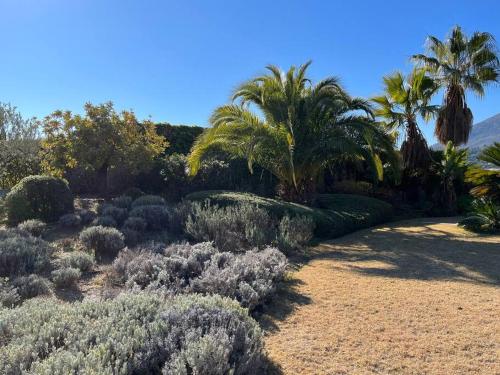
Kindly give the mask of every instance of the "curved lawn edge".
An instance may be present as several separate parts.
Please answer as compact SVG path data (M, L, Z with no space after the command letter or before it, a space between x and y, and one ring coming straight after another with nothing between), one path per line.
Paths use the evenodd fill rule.
M222 206L241 203L252 203L267 210L273 216L280 218L286 215L295 216L299 215L311 217L316 225L315 235L320 238L335 238L355 231L384 223L393 220L393 209L390 204L374 198L363 196L347 194L319 194L317 201L317 207L311 207L299 204L261 196L249 193L219 190L209 190L189 194L184 198L190 201L203 201L208 199L213 203Z

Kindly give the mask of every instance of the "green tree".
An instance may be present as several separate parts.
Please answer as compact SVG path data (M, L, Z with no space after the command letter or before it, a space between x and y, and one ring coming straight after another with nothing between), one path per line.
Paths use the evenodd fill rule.
M495 46L494 38L491 34L484 32L475 32L469 37L465 35L460 27L456 26L452 30L448 39L443 41L433 36L428 36L428 55L418 54L412 57L416 62L428 68L434 79L445 91L444 100L436 122L435 134L440 143L446 145L448 141L452 141L456 146L467 143L473 123L473 115L466 102L466 91L470 90L480 97L484 96L484 89L487 84L498 81L499 73L499 61Z
M212 126L199 137L193 146L188 160L191 173L195 174L200 167L202 160L214 150L223 151L235 156L246 158L250 172L254 163L270 171L280 182L280 194L285 200L302 201L310 200L317 182L328 163L340 155L351 155L367 161L371 165L375 177L381 179L383 170L379 154L384 149L396 160L390 137L379 127L374 124L369 104L364 100L350 97L334 77L327 78L314 85L305 75L310 62L297 68L292 66L287 72L282 72L277 66L267 66L269 73L250 80L238 87L233 96L233 103L219 107L214 112L210 120Z
M85 104L85 115L74 115L68 111L57 111L45 118L44 123L45 138L42 142L43 166L44 170L52 175L63 176L67 170L78 167L97 173L103 190L107 191L109 170L118 166L125 166L134 174L151 167L152 160L164 151L168 144L164 138L156 133L154 124L150 121L139 122L132 111L115 112L112 102L98 105Z
M472 195L478 198L485 198L490 199L497 204L500 205L500 143L496 142L494 144L485 148L478 157L479 160L492 165L493 168L489 169L484 169L477 166L471 167L466 173L466 181L475 185L471 190Z
M429 104L431 97L437 91L437 86L433 80L427 76L425 69L414 69L406 78L400 71L383 78L385 93L381 96L374 97L372 101L376 104L375 115L383 119L384 126L397 137L402 136L404 140L401 145L401 151L404 169L413 170L419 168L424 168L429 165L431 158L427 143L418 126L418 118L422 117L427 122L437 111L437 107Z

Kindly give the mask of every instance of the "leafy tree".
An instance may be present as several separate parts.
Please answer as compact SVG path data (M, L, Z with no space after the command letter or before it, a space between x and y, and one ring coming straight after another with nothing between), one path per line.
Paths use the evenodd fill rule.
M446 90L443 105L439 112L436 124L435 134L441 144L446 145L448 141L452 141L456 146L467 143L472 126L473 115L466 102L466 91L470 90L482 97L484 93L484 89L487 84L498 81L499 73L499 61L495 47L494 38L491 34L484 32L475 32L469 37L465 35L460 27L456 26L452 30L448 40L442 41L433 36L428 36L428 51L429 55L419 54L413 56L414 60L429 69L435 81Z
M221 150L232 155L245 158L251 171L254 163L270 171L280 182L280 194L285 200L304 201L310 200L318 179L330 161L341 155L350 155L367 160L372 167L373 173L376 178L382 179L382 164L379 156L380 150L386 150L394 156L392 141L382 129L376 126L372 120L370 107L364 100L350 97L339 83L337 78L329 77L314 85L306 76L306 71L310 64L309 62L297 68L293 66L285 73L275 66L267 66L269 73L243 83L233 95L233 103L219 107L214 112L210 120L212 126L199 137L193 146L188 160L191 173L195 175L201 165L201 161L214 150Z
M0 103L0 188L10 189L25 177L39 173L40 169L40 161L38 156L39 148L40 122L35 118L24 119L16 107L6 103Z
M431 78L427 76L425 69L415 69L406 78L402 73L398 72L383 78L385 89L384 95L375 97L371 100L376 104L375 115L380 117L384 120L384 124L392 134L398 136L402 134L404 138L401 148L404 169L412 170L428 166L431 159L427 143L418 126L417 119L421 117L427 122L437 111L437 107L429 104L431 97L437 91L437 86Z
M74 115L69 111L57 111L44 119L44 129L46 136L42 143L43 151L43 168L49 173L61 177L66 171L78 167L95 172L99 175L103 190L107 191L108 179L108 172L113 168L125 166L134 174L142 170L150 168L153 158L162 153L168 144L164 138L156 133L154 124L150 121L139 122L132 111L115 112L112 102L97 105L85 104L85 115Z

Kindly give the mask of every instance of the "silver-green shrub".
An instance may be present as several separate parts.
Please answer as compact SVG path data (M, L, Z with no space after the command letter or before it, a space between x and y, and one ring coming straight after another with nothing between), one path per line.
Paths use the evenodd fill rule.
M113 206L108 206L103 210L102 215L103 217L107 217L107 216L111 217L115 220L118 225L122 224L127 218L128 214L128 210L125 208L121 208Z
M43 221L36 219L31 219L23 222L17 225L17 228L24 231L28 232L30 234L35 237L41 237L44 232L46 231L47 227L47 226Z
M118 224L115 219L111 216L97 216L92 222L92 226L99 226L115 228L119 225Z
M184 374L255 374L262 373L263 334L257 322L247 315L247 311L231 300L217 296L184 295L165 299L157 295L140 293L131 295L125 294L109 301L89 301L63 304L51 299L37 301L31 300L17 308L0 310L0 373L9 375L32 374Z
M75 268L83 272L90 271L94 265L95 261L94 257L90 254L82 251L77 251L70 253L67 257L63 259L63 266L68 267Z
M144 232L147 228L147 223L143 218L139 217L128 217L130 218L126 219L122 227L122 229L133 230L139 232Z
M115 256L119 251L125 247L124 238L123 234L121 232L114 228L99 226L93 226L85 229L81 232L79 238L82 243L87 249L94 250L96 258L102 259L103 258L107 258Z
M26 276L21 276L14 279L12 284L15 287L18 294L22 299L27 299L35 297L41 295L46 295L50 293L50 285L48 280L41 276L34 274Z
M315 225L312 217L300 216L291 217L287 215L280 220L278 234L278 240L280 248L286 250L293 250L300 249L307 245L310 242L314 235Z
M97 216L95 212L86 209L82 209L78 211L78 215L80 216L81 220L81 224L85 226L91 224L94 219L95 221L96 216Z
M58 222L61 227L66 228L77 228L82 224L82 220L79 214L70 213L61 216Z
M42 239L31 236L26 232L14 229L0 229L0 277L11 277L25 275L33 273L37 273L46 270L50 265L50 258L53 252L51 245Z
M126 209L128 210L129 209L131 205L133 200L132 197L126 195L123 195L116 197L111 200L112 204L117 207Z
M286 257L275 248L266 248L262 251L256 250L240 254L225 252L220 252L210 243L206 242L192 245L186 243L167 246L162 252L145 250L134 251L125 248L114 261L113 266L117 279L131 289L160 290L170 294L195 292L206 294L218 294L236 299L245 307L253 309L264 302L275 290L277 283L283 279L286 270L287 262Z
M139 207L139 206L166 205L166 203L165 199L159 196L153 195L145 195L136 199L132 204L132 208Z
M18 293L16 288L9 282L8 278L0 278L0 306L7 307L13 307L21 301L21 298ZM0 322L0 330L2 329Z
M167 206L161 205L140 205L133 208L130 212L129 216L142 218L147 224L147 229L154 231L168 229L169 221L169 210Z
M56 269L56 270L52 271L51 276L52 280L56 287L61 288L70 288L74 287L81 276L81 273L79 269L75 268L67 267Z
M267 244L271 244L276 238L276 226L267 211L255 205L245 203L231 206L221 207L217 205L212 205L207 201L202 203L198 202L193 202L191 208L191 212L186 221L185 230L190 237L197 241L212 241L220 251L228 251L232 252L246 250L256 247L262 247Z

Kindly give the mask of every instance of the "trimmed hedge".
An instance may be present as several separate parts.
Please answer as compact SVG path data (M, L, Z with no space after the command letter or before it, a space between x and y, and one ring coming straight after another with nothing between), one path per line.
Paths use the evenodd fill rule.
M317 207L310 207L295 203L264 197L249 193L243 193L227 191L202 191L187 195L186 199L192 201L204 201L208 199L213 203L223 206L245 203L252 203L267 210L273 216L280 219L286 215L293 216L303 216L312 218L316 226L315 235L319 237L337 237L361 229L389 221L393 215L393 210L391 205L378 199L362 196L346 194L320 194L317 199Z
M74 209L73 202L73 196L65 180L49 176L35 175L23 179L9 192L5 198L5 208L9 225L15 225L21 222L31 219L39 219L45 222L56 222L63 214L72 213Z

